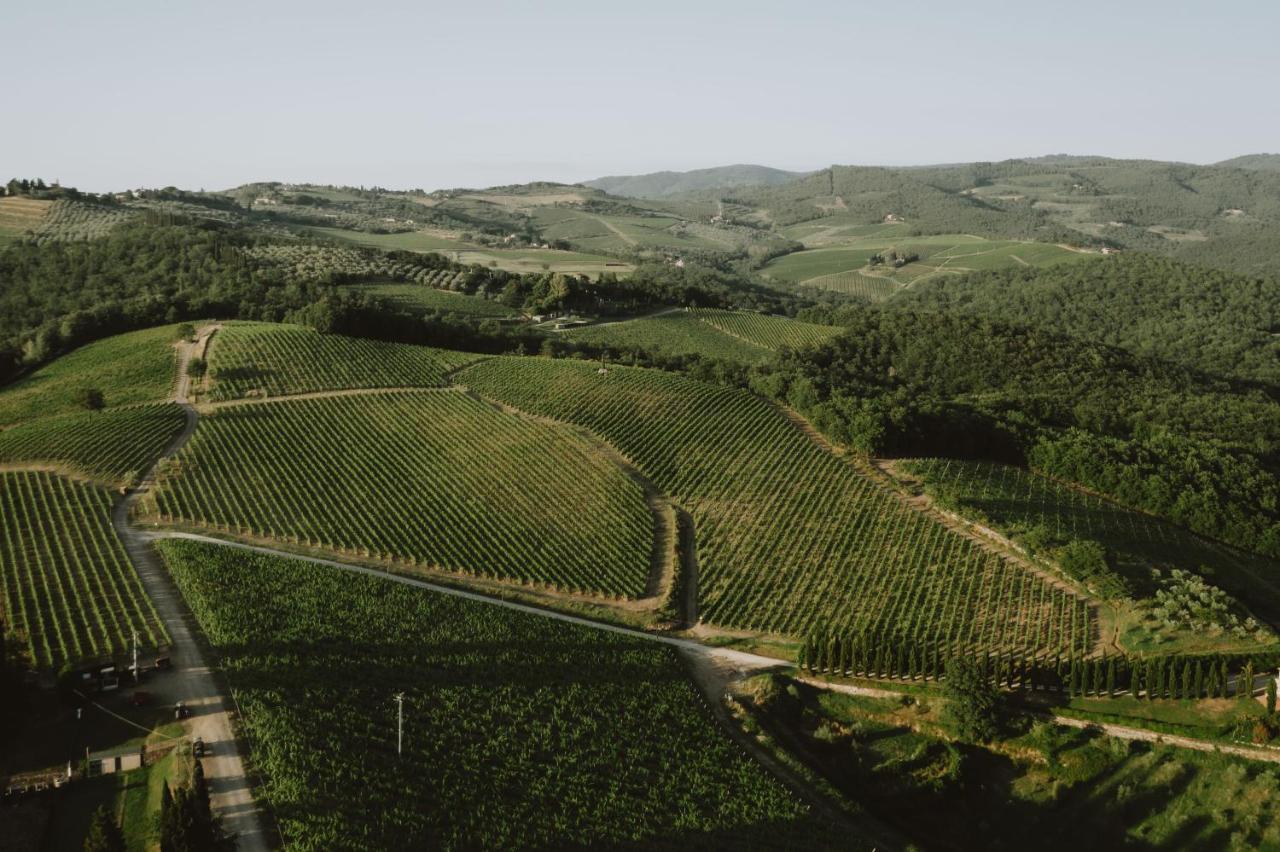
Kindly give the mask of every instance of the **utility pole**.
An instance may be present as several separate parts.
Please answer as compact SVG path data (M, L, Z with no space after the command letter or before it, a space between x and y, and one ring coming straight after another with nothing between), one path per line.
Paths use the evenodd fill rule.
M139 682L138 653L138 635L136 629L132 629L133 651L133 657L132 668L134 683L136 686Z
M403 735L403 712L404 692L395 693L393 697L398 706L397 743L397 754L402 755Z

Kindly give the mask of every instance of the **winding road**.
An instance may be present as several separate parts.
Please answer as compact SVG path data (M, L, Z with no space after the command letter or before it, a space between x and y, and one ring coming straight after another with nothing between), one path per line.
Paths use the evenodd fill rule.
M164 703L184 702L193 712L188 724L191 738L201 738L208 748L202 766L209 788L212 808L225 830L236 837L237 848L254 852L270 848L232 723L233 702L223 691L196 638L198 633L192 616L147 536L129 524L130 508L152 487L159 464L179 451L195 431L199 416L190 401L189 363L195 351L202 350L219 327L215 325L203 327L197 340L180 344L173 402L183 407L187 423L142 480L114 505L111 522L171 638L174 671L154 677L147 689Z

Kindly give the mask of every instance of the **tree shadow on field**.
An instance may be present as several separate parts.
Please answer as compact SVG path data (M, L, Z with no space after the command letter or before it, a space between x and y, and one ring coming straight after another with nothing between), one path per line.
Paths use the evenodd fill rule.
M242 365L233 367L219 368L211 377L216 381L239 382L254 382L272 375L272 371L263 369L255 365Z
M401 642L364 642L336 637L320 637L315 640L270 641L220 646L217 651L225 665L233 669L232 679L238 688L278 688L282 673L291 681L321 684L338 680L352 688L423 688L458 687L498 689L510 687L562 687L570 683L586 686L650 686L688 680L673 650L662 648L638 648L633 645L602 646L590 641L514 638L511 642L459 641L421 643Z
M834 823L824 818L810 814L791 820L745 821L740 824L713 830L673 830L657 833L652 836L628 841L595 841L588 844L566 844L562 842L531 847L535 849L580 852L603 850L607 852L638 852L644 850L683 852L690 850L750 850L754 852L780 850L870 850L884 847L848 826Z

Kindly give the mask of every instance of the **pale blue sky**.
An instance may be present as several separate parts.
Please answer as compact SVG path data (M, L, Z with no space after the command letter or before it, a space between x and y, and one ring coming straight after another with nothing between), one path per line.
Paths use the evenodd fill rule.
M785 2L523 2L180 2L1 0L0 175L44 176L92 190L163 185L215 188L264 179L429 188L469 186L753 162L800 170L838 163L916 164L1071 152L1208 162L1243 153L1280 150L1280 1L1171 2Z

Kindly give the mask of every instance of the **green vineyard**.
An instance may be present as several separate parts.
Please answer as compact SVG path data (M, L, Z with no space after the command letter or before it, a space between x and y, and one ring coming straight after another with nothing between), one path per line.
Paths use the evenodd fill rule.
M220 658L238 706L254 763L265 777L262 793L291 849L737 848L828 847L838 842L801 803L721 732L702 696L685 677L674 651L642 641L325 567L179 540L159 544L173 577ZM397 756L396 693L404 693L404 755ZM866 848L855 837L839 837L840 848Z
M473 317L500 318L519 318L518 312L496 300L474 296L421 284L366 284L347 287L345 291L374 297L384 300L399 310L416 314L424 314L430 312L447 312ZM461 275L451 271L441 270L450 276Z
M902 463L906 473L922 478L925 489L964 514L992 525L1019 539L1036 530L1054 540L1086 539L1100 542L1109 550L1116 567L1139 594L1149 594L1153 587L1152 568L1166 574L1173 568L1196 571L1211 577L1214 583L1249 601L1256 610L1272 619L1280 615L1280 567L1273 561L1205 539L1159 518L1126 509L1088 493L1061 484L1049 478L1014 467L991 463L941 459L917 459Z
M503 413L456 390L423 390L279 401L221 407L202 417L199 428L148 502L158 520L279 539L355 555L391 559L486 577L541 584L561 590L635 598L644 595L655 524L642 488L592 446L562 428Z
M0 578L3 582L3 611L5 622L26 638L33 661L42 668L58 668L61 664L125 651L130 646L132 630L137 629L142 646L157 647L169 640L110 524L111 498L102 490L45 473L0 473Z
M171 395L176 376L176 356L177 326L163 326L112 337L86 345L42 367L23 379L0 391L0 428L20 422L83 409L79 395L85 388L95 388L103 393L107 407L165 400Z
M209 373L213 383L208 397L215 402L257 396L274 396L353 388L425 387L442 385L449 372L476 359L473 354L324 334L299 326L258 323L233 323L215 333L209 353Z
M706 620L725 626L799 636L818 628L850 632L869 630L961 648L1014 649L1051 653L1092 648L1095 636L1090 605L913 510L805 436L783 413L751 394L648 370L615 368L600 376L592 365L564 361L507 358L485 361L462 372L458 379L479 392L529 411L581 425L606 438L630 458L667 494L690 511L696 524L699 602Z
M692 355L748 363L760 363L783 346L795 348L820 342L840 331L836 328L755 313L712 309L673 310L628 321L590 326L564 333L568 339L611 347L624 360L628 351L639 350L670 355Z
M19 466L52 466L106 485L129 485L145 472L184 427L186 419L182 409L175 404L164 403L68 414L25 423L0 432L0 465Z
M771 350L777 350L783 347L796 348L819 343L838 333L839 328L797 321L788 318L749 312L712 309L695 309L691 312L699 320L728 335Z

